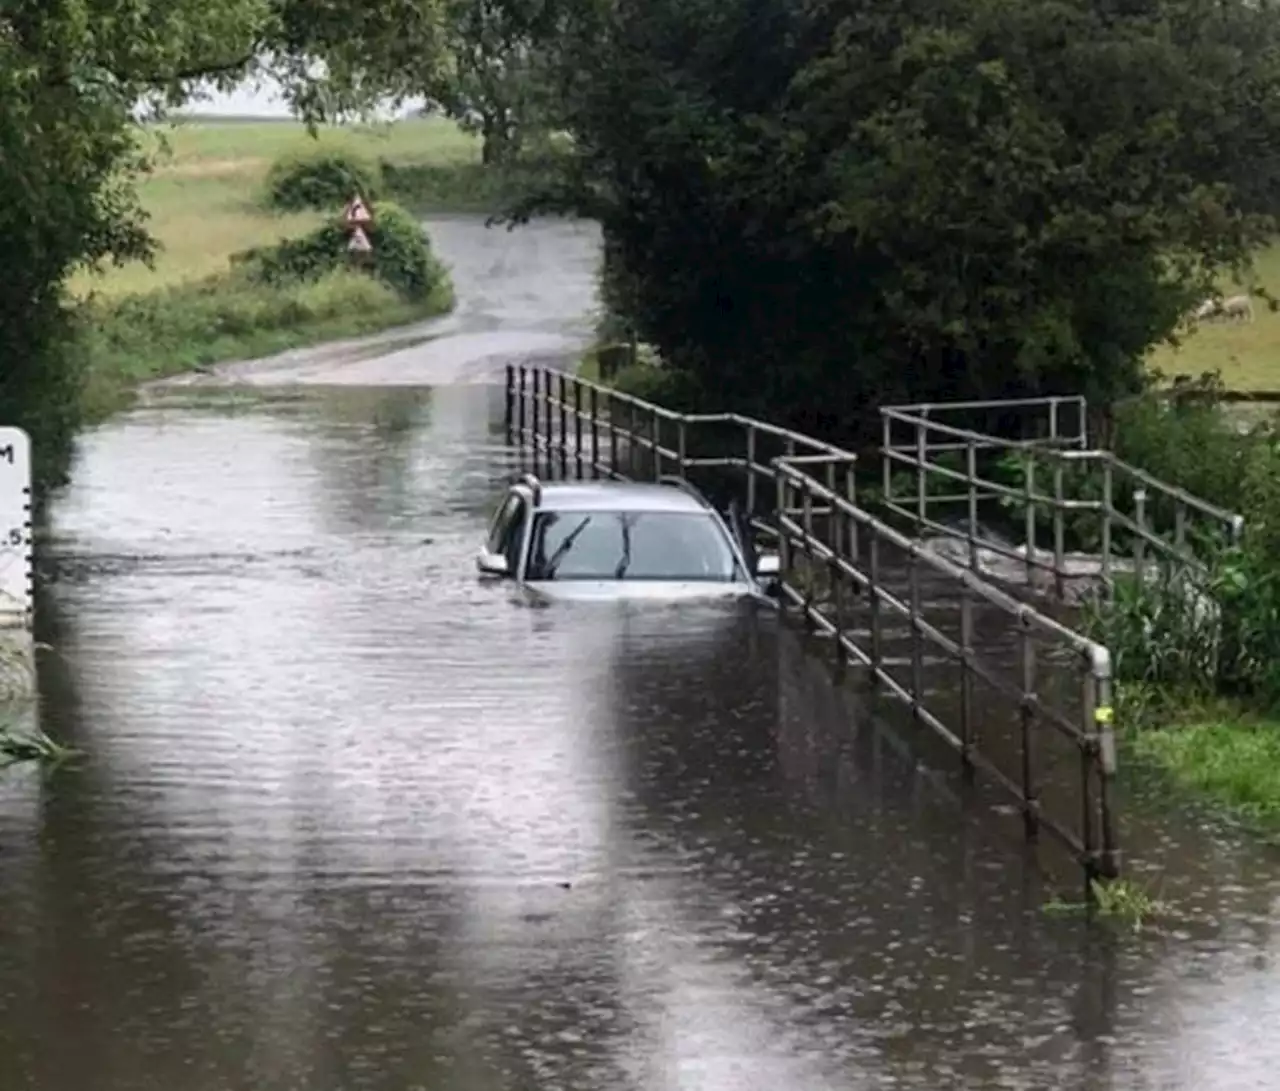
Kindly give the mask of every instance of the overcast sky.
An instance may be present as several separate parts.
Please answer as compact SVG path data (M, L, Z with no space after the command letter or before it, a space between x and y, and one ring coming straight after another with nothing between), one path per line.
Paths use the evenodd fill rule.
M278 84L273 80L265 80L260 89L253 84L244 85L229 93L214 93L207 98L191 102L182 112L192 112L202 114L261 117L266 118L285 118L291 115L283 101ZM408 112L415 104L409 103L398 113Z

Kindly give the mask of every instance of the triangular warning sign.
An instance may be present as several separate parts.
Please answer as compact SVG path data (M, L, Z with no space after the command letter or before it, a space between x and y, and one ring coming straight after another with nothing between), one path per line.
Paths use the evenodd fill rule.
M372 218L361 197L356 195L347 205L344 211L344 219L350 225L364 225L370 223Z
M351 236L348 243L348 249L351 251L365 253L372 251L372 245L364 230L360 227L356 227Z

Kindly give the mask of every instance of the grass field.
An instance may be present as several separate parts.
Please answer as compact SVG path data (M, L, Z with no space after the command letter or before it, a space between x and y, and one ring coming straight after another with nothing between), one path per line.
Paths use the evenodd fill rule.
M1151 364L1169 375L1181 373L1196 375L1206 371L1220 370L1228 389L1242 391L1280 391L1280 312L1272 312L1265 301L1255 298L1253 322L1205 322L1177 348L1163 346L1152 353ZM1259 284L1280 297L1280 243L1257 255L1256 270ZM1231 285L1224 290L1227 295L1243 290L1239 285Z
M71 292L88 302L86 414L96 420L127 403L138 383L229 359L247 358L404 324L449 310L454 298L446 275L425 298L408 300L385 283L353 270L336 268L313 282L258 284L230 267L231 254L305 235L324 221L324 213L278 214L265 207L264 178L275 160L317 147L348 150L376 164L389 165L417 188L407 196L417 211L470 206L492 197L493 181L481 177L477 144L448 122L419 119L374 126L329 127L314 137L295 122L189 119L140 134L154 153L154 170L138 187L159 250L152 268L140 262L74 278Z
M226 271L229 254L307 231L321 222L319 213L283 216L269 212L259 203L263 181L274 159L317 145L350 149L372 160L384 159L406 167L463 168L478 163L478 145L449 122L419 118L381 126L329 127L314 140L300 123L285 121L189 121L147 131L146 138L159 154L156 169L140 186L141 199L150 217L150 229L161 247L153 270L139 263L106 271L102 276L82 274L73 281L73 292L112 297L163 288Z

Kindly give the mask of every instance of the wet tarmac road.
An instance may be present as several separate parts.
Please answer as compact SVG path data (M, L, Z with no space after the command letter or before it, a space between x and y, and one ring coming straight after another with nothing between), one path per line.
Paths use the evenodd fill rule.
M478 225L453 220L437 244L456 265L463 308L447 333L402 350L394 386L368 386L390 366L361 346L232 371L239 389L175 385L87 439L75 483L57 508L58 574L44 607L46 727L85 751L80 768L49 780L13 771L0 784L0 1087L6 1091L388 1091L520 1088L742 1091L746 1089L975 1088L1202 1091L1275 1087L1280 1000L1274 927L1280 871L1271 855L1153 806L1130 805L1125 841L1175 912L1161 929L1133 938L1041 912L1045 889L986 804L952 802L770 615L720 609L561 606L536 610L473 577L470 557L513 458L497 433L498 394L473 380L522 344L531 356L566 351L584 335L594 244L587 229L543 224L539 236L483 235Z

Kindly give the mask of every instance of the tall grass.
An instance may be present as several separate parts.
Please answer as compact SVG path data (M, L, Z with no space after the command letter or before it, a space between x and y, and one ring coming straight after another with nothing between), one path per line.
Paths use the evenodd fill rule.
M452 290L446 278L425 301L407 301L388 285L358 271L336 270L318 279L266 286L244 275L224 275L153 292L94 303L89 328L91 366L88 378L87 403L94 417L110 412L124 403L135 384L226 360L257 357L304 344L370 332L446 311L452 303Z

